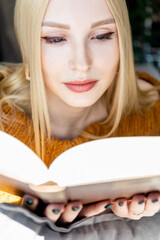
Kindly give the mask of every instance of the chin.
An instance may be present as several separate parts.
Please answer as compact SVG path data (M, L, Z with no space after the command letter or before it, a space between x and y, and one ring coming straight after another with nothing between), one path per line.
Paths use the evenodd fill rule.
M82 108L89 107L96 103L97 100L93 101L89 100L91 101L87 101L81 100L83 101L78 101L72 100L74 101L68 101L66 102L69 106L73 107Z

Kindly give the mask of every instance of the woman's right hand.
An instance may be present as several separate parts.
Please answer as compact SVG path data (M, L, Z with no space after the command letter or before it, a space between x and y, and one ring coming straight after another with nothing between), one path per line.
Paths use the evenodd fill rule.
M23 198L22 205L33 212L37 213L37 208L40 216L45 216L53 222L57 224L58 225L66 225L72 222L77 219L81 219L85 217L90 217L98 214L106 210L106 209L111 207L112 205L109 200L102 201L97 203L86 205L83 206L81 202L79 201L74 201L67 204L68 205L62 204L53 203L46 205L44 208L44 206L40 209L41 204L38 203L42 202L37 198L34 197L30 195L25 195Z

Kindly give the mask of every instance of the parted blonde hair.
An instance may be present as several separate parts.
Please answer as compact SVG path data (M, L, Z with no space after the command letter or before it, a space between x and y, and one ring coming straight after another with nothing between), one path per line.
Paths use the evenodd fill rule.
M15 13L15 28L16 34L21 51L23 63L13 66L3 66L0 71L5 77L0 83L0 96L1 94L0 107L5 102L18 108L29 115L33 122L35 137L36 154L44 160L44 136L47 135L49 139L51 135L49 116L44 83L42 74L41 61L41 26L49 0L16 0ZM132 111L139 111L143 106L147 106L151 101L145 94L141 92L137 85L137 81L134 66L134 62L130 26L127 8L125 0L105 0L111 11L116 23L118 32L120 55L119 70L113 82L105 94L106 98L106 107L109 114L108 118L101 123L111 125L111 131L106 135L103 138L111 135L116 129L120 121L123 114L128 114ZM103 137L94 136L84 132L82 134L94 139L102 138ZM30 77L30 82L25 79Z

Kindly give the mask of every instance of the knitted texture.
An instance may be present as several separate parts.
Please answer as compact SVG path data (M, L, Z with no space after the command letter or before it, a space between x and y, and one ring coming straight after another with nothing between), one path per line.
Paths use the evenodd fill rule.
M142 116L135 113L128 116L122 118L118 128L114 134L113 137L130 136L160 136L160 99L155 104L146 114ZM2 110L6 116L10 118L10 121L4 123L4 129L0 129L20 140L35 152L33 123L24 113L20 111L16 108L10 107L5 103ZM53 138L49 141L45 138L45 157L44 161L47 167L49 167L53 160L62 153L68 149L74 146L90 141L87 137L85 137L80 134L79 136L72 140L60 140L56 138ZM106 125L102 125L99 123L93 123L84 130L87 132L98 136L102 136L108 133L109 129ZM0 190L0 202L21 203L21 198L4 192ZM147 74L138 73L138 77L154 85L160 85L160 83L155 79Z

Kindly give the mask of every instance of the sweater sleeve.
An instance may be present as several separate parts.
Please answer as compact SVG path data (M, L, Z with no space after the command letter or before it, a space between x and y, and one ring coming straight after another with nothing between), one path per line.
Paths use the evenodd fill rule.
M146 82L150 83L154 86L160 86L160 81L157 79L153 77L147 73L142 73L138 71L136 71L137 76L141 79L145 80Z

